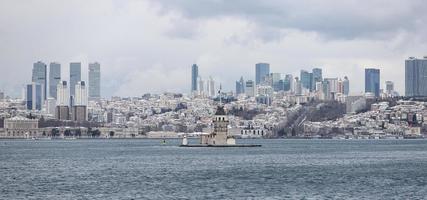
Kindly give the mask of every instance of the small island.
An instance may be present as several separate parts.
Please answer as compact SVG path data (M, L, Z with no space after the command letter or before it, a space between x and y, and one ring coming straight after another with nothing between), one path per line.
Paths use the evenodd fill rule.
M261 147L261 145L255 144L236 144L236 140L235 137L229 134L228 129L229 120L223 106L219 105L213 118L214 130L212 133L204 134L201 135L199 144L189 144L186 136L184 135L182 143L179 147Z

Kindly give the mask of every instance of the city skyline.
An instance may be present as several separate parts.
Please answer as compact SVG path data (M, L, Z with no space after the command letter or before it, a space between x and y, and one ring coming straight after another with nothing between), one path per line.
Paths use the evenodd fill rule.
M138 2L130 1L113 2L97 1L52 2L48 1L27 2L3 1L0 16L6 28L2 29L1 41L4 47L0 58L0 90L11 96L18 97L23 87L31 76L31 64L37 61L58 61L64 67L70 62L79 61L84 66L94 60L103 64L102 96L139 96L145 93L177 92L188 93L189 65L196 62L205 77L212 76L217 83L222 83L225 91L235 90L235 81L243 76L245 80L255 80L253 65L260 62L270 63L270 71L298 76L301 70L309 70L315 67L323 68L324 77L347 77L352 81L350 91L357 94L364 91L363 80L365 66L380 66L381 74L381 88L385 85L385 80L392 80L398 93L404 94L405 83L402 75L405 71L404 60L410 57L422 57L426 54L427 42L423 36L427 31L423 25L427 20L426 14L421 12L425 6L423 1L394 1L390 3L379 12L370 5L360 5L355 2L330 1L321 3L311 2L311 9L303 13L306 7L304 2L277 2L273 1L248 3L212 1L204 4L193 2L182 4L172 2L147 0ZM35 34L27 33L27 27L36 27L41 31ZM385 1L375 1L370 4L382 5ZM68 77L67 71L63 68L61 76ZM87 70L82 70L82 77L87 77ZM323 27L317 27L315 22L324 23ZM57 28L58 32L52 33L51 28ZM278 12L276 7L287 12ZM77 33L73 27L80 27ZM57 17L49 18L53 14ZM210 10L213 6L215 11Z

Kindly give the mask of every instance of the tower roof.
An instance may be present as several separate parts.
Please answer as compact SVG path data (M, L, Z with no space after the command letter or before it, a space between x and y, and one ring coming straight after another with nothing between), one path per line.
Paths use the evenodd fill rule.
M218 106L216 111L215 115L226 115L225 111L223 106Z

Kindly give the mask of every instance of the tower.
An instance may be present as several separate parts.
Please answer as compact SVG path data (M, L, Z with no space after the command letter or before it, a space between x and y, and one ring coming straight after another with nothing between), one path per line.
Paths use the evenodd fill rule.
M46 64L40 61L37 62L33 64L32 77L32 82L36 83L41 85L42 91L41 90L42 96L42 100L43 102L46 98L47 88L47 68Z
M57 99L57 85L60 83L61 79L61 66L59 63L51 62L49 66L49 96L55 98L53 99Z
M90 63L88 67L89 88L89 94L88 92L89 99L99 99L101 96L101 79L100 64L97 62L93 63Z
M264 81L265 75L266 77L269 73L270 75L270 65L267 63L257 63L255 67L256 68L255 71L256 78L255 82L257 86L258 85L262 82Z
M374 97L379 97L380 93L380 69L368 68L366 69L365 70L365 92L368 93L372 93L376 96Z
M193 92L198 91L198 87L197 87L198 85L197 80L199 76L198 70L198 66L195 64L192 65L191 83L191 91Z

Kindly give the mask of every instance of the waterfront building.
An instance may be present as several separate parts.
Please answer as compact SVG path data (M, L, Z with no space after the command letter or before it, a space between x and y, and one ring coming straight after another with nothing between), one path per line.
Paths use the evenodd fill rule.
M410 57L409 59L405 60L405 96L412 97L426 97L427 95L427 57L426 55L423 59L419 59L414 57Z
M31 83L33 84L28 84L26 88L26 106L28 110L40 110L42 109L43 99L43 85L35 82Z
M15 116L17 117L9 118L4 120L5 137L9 137L24 138L38 137L39 135L38 123L38 119L30 119L23 117L19 116Z
M211 133L207 134L203 134L200 139L200 144L207 145L236 145L235 138L228 133L228 129L229 121L228 117L222 105L220 105L219 107L218 105L214 118L213 116L213 121L214 131Z
M81 63L77 62L72 62L74 63L70 63L70 83L69 81L70 89L70 97L75 97L75 86L80 80L81 82ZM71 98L71 101L74 99L72 98ZM73 104L73 102L72 102L69 103Z
M87 121L87 106L85 105L74 105L72 111L72 119L73 121L82 122Z
M379 97L380 93L380 69L368 68L366 69L365 70L365 93L372 93L376 96L374 97Z
M49 66L49 96L55 98L53 99L57 99L57 85L60 83L61 79L61 66L60 64L55 62L51 62Z
M255 95L255 84L252 80L248 80L247 82L246 80L245 88L245 92L246 96L250 97L254 97Z
M40 61L37 62L33 64L32 77L32 82L36 83L41 85L42 89L42 100L43 102L46 98L47 88L47 68L46 64Z
M267 63L257 63L255 67L256 68L255 72L256 78L255 82L257 86L258 85L262 82L263 82L266 76L270 74L270 65Z
M195 64L193 64L192 67L191 84L191 91L193 92L198 91L198 84L197 80L199 76L198 70L198 66Z
M89 90L89 94L88 92L89 99L94 100L99 99L101 96L101 79L100 64L97 62L93 63L90 63L88 67L88 72Z

